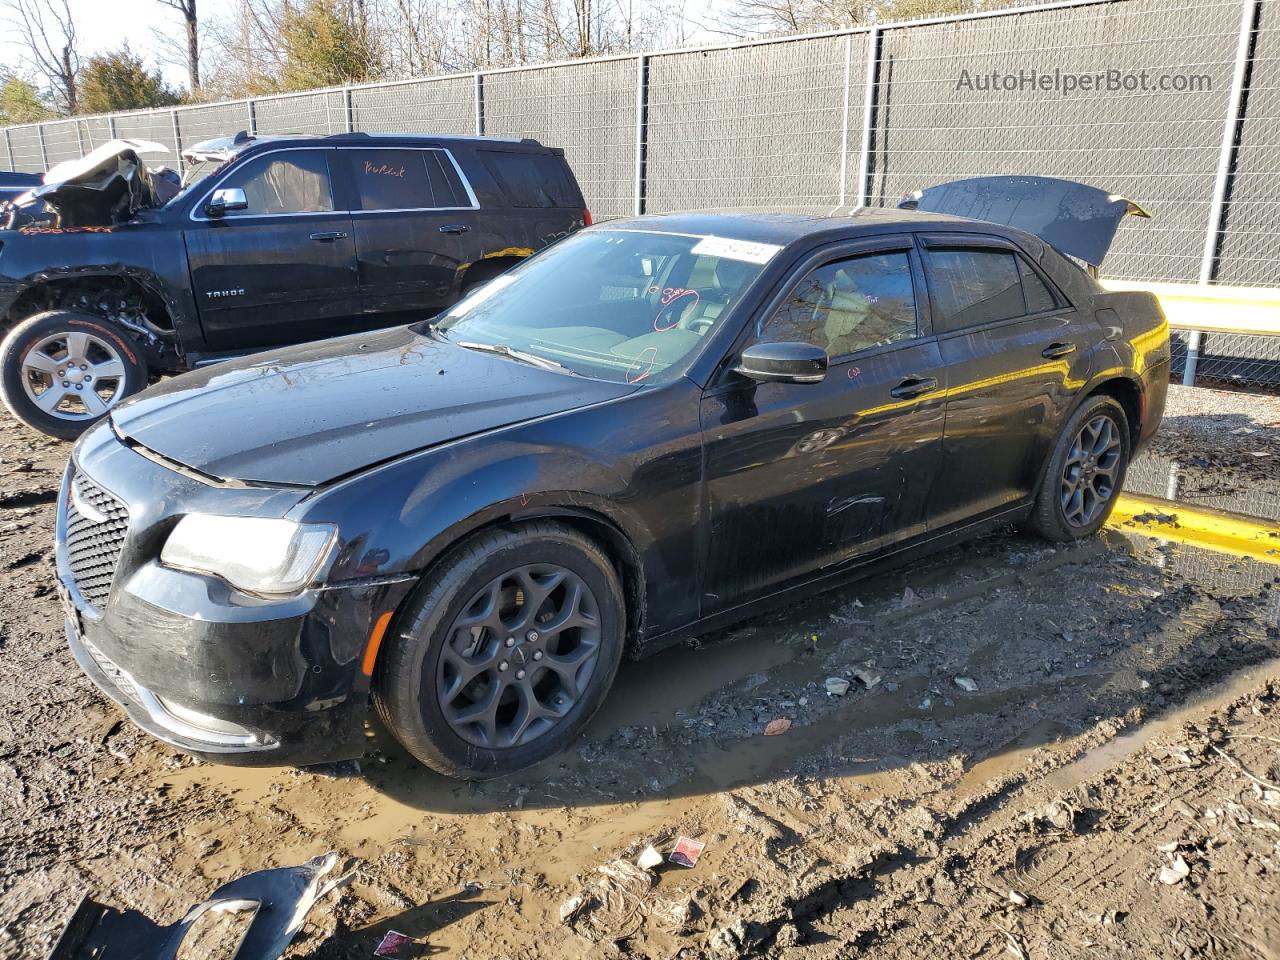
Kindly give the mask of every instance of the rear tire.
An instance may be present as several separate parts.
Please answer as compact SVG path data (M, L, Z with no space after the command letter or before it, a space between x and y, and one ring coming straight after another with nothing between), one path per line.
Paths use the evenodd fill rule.
M146 387L149 378L146 363L136 345L110 323L92 314L68 310L51 310L32 316L11 330L0 346L0 397L10 412L24 424L44 434L71 441L104 417L122 400Z
M508 774L541 761L571 744L597 710L614 680L624 644L626 618L622 589L615 569L598 545L574 529L550 522L540 521L488 530L461 542L427 575L398 616L379 662L373 692L374 704L383 722L403 746L423 764L450 777L485 779Z
M1106 521L1123 486L1130 455L1130 433L1126 415L1118 402L1107 395L1096 395L1088 399L1067 421L1050 456L1031 515L1024 524L1026 531L1056 542L1069 542L1092 536Z

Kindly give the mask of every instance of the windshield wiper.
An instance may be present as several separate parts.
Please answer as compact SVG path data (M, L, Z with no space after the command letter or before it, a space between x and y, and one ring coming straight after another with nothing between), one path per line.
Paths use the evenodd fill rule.
M536 354L516 349L501 343L496 344L480 342L460 341L451 341L457 346L469 349L495 353L523 362L546 369L567 373L573 373L567 367L555 361Z

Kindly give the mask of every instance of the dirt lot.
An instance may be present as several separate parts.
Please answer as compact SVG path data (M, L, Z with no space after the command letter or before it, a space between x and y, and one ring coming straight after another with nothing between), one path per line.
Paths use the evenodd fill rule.
M51 505L67 446L35 439L4 419L0 437L0 957L43 957L81 893L170 922L220 883L252 869L294 864L331 849L351 860L352 884L316 906L288 957L365 959L388 930L425 941L402 956L509 957L1134 957L1280 957L1280 566L1178 543L1178 524L1156 515L1138 529L1175 538L1169 543L1125 528L1067 550L1007 532L625 667L606 708L577 748L516 779L466 786L421 771L380 731L359 769L246 771L192 763L134 731L78 672L65 648L52 584ZM1175 390L1165 432L1130 484L1142 492L1280 520L1280 399ZM624 866L649 842L666 852L680 835L707 843L695 868L667 864L652 873ZM790 721L784 734L764 736L767 724ZM845 693L828 693L828 678L849 682Z

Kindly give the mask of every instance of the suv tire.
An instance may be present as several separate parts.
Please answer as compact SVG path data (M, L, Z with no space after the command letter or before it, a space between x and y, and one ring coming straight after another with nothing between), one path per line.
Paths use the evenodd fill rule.
M485 779L510 773L541 761L571 744L597 710L614 680L624 644L626 616L621 584L610 560L596 543L572 528L550 522L538 521L480 532L459 544L427 575L396 618L378 666L372 697L380 717L401 744L423 764L450 777Z
M68 310L49 310L26 319L10 331L0 346L0 397L13 416L40 433L71 441L108 414L110 409L126 397L143 389L148 383L148 368L136 345L113 325L94 314Z
M1072 542L1095 534L1111 513L1124 482L1130 455L1130 430L1124 410L1117 401L1106 395L1091 396L1067 421L1049 458L1032 513L1024 525L1027 531L1056 542Z

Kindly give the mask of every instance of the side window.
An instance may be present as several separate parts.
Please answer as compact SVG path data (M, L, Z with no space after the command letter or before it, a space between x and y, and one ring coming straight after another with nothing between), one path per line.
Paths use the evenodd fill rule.
M822 265L809 272L788 294L786 300L764 325L760 335L763 340L802 341L824 347L831 358L877 346L915 337L917 333L915 297L908 253L904 251L855 257Z
M512 206L523 208L575 208L581 206L581 200L566 172L566 165L562 159L553 155L486 150L479 150L477 154Z
M432 207L435 203L422 150L343 150L349 164L360 210L387 210Z
M244 190L248 204L247 210L227 211L228 217L333 211L334 204L327 159L324 152L315 150L294 150L264 156L250 161L230 174L219 186L223 188L239 187Z
M1027 313L1035 313L1051 310L1058 306L1057 299L1031 267L1019 257L1018 262L1026 301Z
M470 202L452 165L439 149L379 149L375 150L345 149L340 152L346 157L356 191L360 210L397 210L470 206Z
M940 333L989 322L1018 317L1027 314L1016 258L1011 252L988 250L933 250L926 252L936 305L941 316Z

